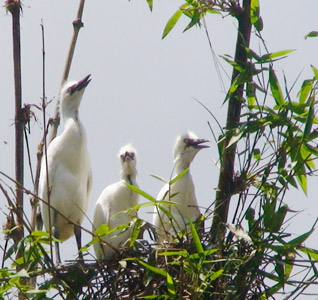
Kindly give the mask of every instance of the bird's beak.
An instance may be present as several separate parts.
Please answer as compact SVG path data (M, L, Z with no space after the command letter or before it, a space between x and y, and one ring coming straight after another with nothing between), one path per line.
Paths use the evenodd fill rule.
M76 91L79 91L83 89L89 84L91 80L90 78L91 74L88 75L77 83L75 84L69 88L70 94L72 94Z
M203 145L203 143L211 142L209 140L203 139L195 139L197 140L192 140L192 143L191 143L194 148L199 149L205 148L209 148L209 146L207 145Z
M130 152L126 151L123 157L124 162L125 161L130 160L134 160L134 154Z

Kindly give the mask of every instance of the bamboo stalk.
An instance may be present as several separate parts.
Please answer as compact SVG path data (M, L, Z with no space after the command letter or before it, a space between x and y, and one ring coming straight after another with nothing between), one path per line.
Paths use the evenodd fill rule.
M21 241L24 235L23 216L24 203L23 202L23 191L20 187L24 185L24 127L25 123L24 118L24 112L22 108L22 95L21 72L21 55L20 32L20 17L21 5L20 0L7 0L5 4L7 10L12 14L12 26L13 48L14 79L15 91L15 163L16 191L16 222L18 229L16 236L16 240ZM20 291L19 296L20 300L26 299L24 295ZM23 253L18 250L16 258L22 257ZM17 271L19 271L21 267L17 266Z
M13 50L14 75L15 93L15 173L17 185L16 186L16 200L17 204L16 217L17 225L20 226L19 231L20 229L21 239L23 236L23 192L20 188L20 186L23 186L24 180L24 116L22 106L22 96L21 73L21 56L20 33L20 15L21 5L19 0L12 1L6 1L6 9L11 13L12 17Z
M216 244L219 249L222 249L226 229L225 224L227 223L229 207L232 194L234 172L234 168L236 148L236 143L227 148L232 136L231 131L237 127L240 120L244 87L244 82L237 89L230 98L228 107L226 127L226 135L221 158L221 168L219 178L211 231L211 239L213 244ZM242 7L234 6L234 14L238 21L238 30L235 57L235 62L244 67L247 65L247 54L246 50L249 46L250 41L251 27L250 14L251 0L244 0ZM236 78L239 74L239 71L233 68L231 83L233 83Z

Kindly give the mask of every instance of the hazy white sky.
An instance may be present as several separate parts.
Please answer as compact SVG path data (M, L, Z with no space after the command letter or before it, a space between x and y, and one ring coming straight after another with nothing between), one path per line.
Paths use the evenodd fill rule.
M167 38L161 41L162 32L167 21L183 1L154 0L154 8L151 14L145 0L104 0L86 2L83 18L85 27L81 29L69 79L79 80L88 74L92 74L92 81L85 92L80 110L80 117L87 131L94 181L88 217L92 218L94 203L105 186L118 180L119 174L118 150L127 142L131 142L138 150L138 182L140 187L155 197L163 184L148 174L154 174L168 179L172 170L172 150L176 136L191 128L199 137L211 139L210 148L201 150L191 168L196 187L199 204L205 208L214 200L219 168L212 162L218 158L217 148L207 123L209 121L218 135L219 130L210 115L193 98L198 99L211 110L223 126L227 108L222 106L225 95L215 68L204 29L194 28L185 33L181 33L189 21L185 16ZM79 0L33 1L25 0L21 21L23 84L23 103L40 104L42 92L41 18L45 27L46 67L46 94L51 103L48 108L48 117L53 116L56 97L72 32L72 22L75 18ZM297 49L287 59L276 64L276 69L280 77L285 72L290 85L302 71L301 79L296 85L295 94L303 80L312 77L310 64L318 67L318 38L305 40L304 36L310 31L317 30L317 20L318 2L314 0L298 1L279 0L260 1L264 27L263 36L270 51ZM12 52L11 18L3 8L0 17L0 32L1 48L0 63L1 95L0 110L2 114L0 121L0 170L14 176L14 102ZM309 230L318 213L316 177L310 180L308 198L294 189L286 200L292 209L304 211L291 222L291 231L299 233ZM236 38L236 23L233 18L210 15L205 19L216 55L233 54ZM30 141L32 160L35 168L35 155L42 133L41 112L34 108L39 123L32 121ZM71 238L61 246L62 260L73 258L76 251L75 239ZM0 195L0 224L5 223L4 214L7 210L4 198ZM306 245L318 249L317 240L313 235ZM254 38L251 45L256 52L259 48L259 42ZM26 187L32 189L26 168ZM150 220L151 216L144 211L140 217ZM219 59L229 76L231 69ZM224 83L228 88L227 75L222 72ZM89 241L89 236L84 234L84 242ZM84 226L91 227L86 219Z

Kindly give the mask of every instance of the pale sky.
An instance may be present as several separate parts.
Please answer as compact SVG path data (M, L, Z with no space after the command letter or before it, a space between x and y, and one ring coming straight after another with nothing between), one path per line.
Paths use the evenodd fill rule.
M152 14L145 0L105 0L101 1L86 1L83 18L84 26L81 30L69 79L79 80L88 74L92 74L92 80L85 92L80 110L80 118L86 129L93 173L93 188L87 216L92 219L94 204L105 186L119 180L119 162L117 158L118 150L129 141L137 148L138 181L140 188L156 197L163 183L153 178L150 173L169 179L173 165L172 149L177 136L191 129L200 137L211 140L209 149L202 150L194 160L191 170L195 184L199 205L206 208L214 200L219 168L214 163L218 158L217 148L207 122L211 123L217 136L220 131L208 112L196 102L194 97L208 107L224 126L227 105L222 106L225 94L221 87L204 29L194 28L182 34L189 20L184 16L169 35L162 41L161 36L166 23L183 1L155 0ZM25 0L21 19L23 87L23 103L40 105L42 93L41 19L45 28L46 68L46 94L51 103L48 108L48 117L53 116L56 98L72 33L72 22L75 18L79 1L46 0L34 1ZM276 64L275 68L281 79L284 71L290 86L301 72L294 91L295 96L303 80L312 77L310 64L318 67L318 38L305 40L304 36L310 31L317 30L317 20L318 2L314 0L298 1L279 0L259 1L264 25L263 36L270 52L288 49L297 49L288 58ZM14 98L12 52L11 17L3 7L0 16L0 30L1 50L0 61L1 95L0 110L2 114L0 121L0 170L14 177ZM317 178L309 179L308 198L295 189L291 190L285 201L292 209L304 211L290 222L289 230L294 233L302 233L308 231L318 215ZM215 53L219 55L233 55L236 39L236 21L232 18L210 14L205 18ZM42 119L41 112L33 108L41 126L32 119L30 142L33 165L35 169L36 152L42 133ZM76 252L75 238L71 239L61 245L62 260L73 259ZM4 198L0 196L0 216L1 226L5 221L6 205ZM305 245L312 248L318 248L318 244L315 232ZM261 45L254 37L251 46L257 53ZM26 167L26 187L32 190L28 168ZM139 216L150 221L152 216L143 210ZM229 67L219 57L219 62L231 76ZM223 80L226 87L230 84L227 75L222 71ZM83 233L83 244L90 240L90 236ZM82 225L90 228L89 220Z

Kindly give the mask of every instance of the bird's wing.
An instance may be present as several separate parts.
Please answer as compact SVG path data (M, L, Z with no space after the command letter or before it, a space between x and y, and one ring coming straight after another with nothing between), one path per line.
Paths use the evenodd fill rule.
M57 136L51 143L48 148L46 158L44 155L42 158L40 175L39 184L39 196L43 199L47 199L47 189L48 187L52 187L54 180L57 168L57 162L58 160L56 159L57 153L56 149L57 145L55 145L59 143L59 139ZM49 184L48 186L47 179L49 179ZM47 172L48 170L48 174L47 176Z
M96 230L100 225L105 224L109 224L109 215L107 212L102 206L100 202L97 202L95 208L93 221L94 229ZM104 212L106 211L106 213Z

